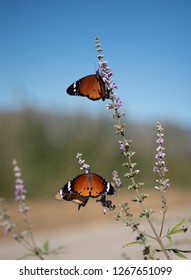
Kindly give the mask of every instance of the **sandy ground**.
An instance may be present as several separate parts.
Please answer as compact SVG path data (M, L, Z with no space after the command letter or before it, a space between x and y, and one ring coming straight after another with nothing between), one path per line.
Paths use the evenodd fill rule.
M69 202L61 202L54 200L33 202L28 203L30 207L30 216L33 226L36 243L41 246L45 240L49 240L51 249L64 245L63 253L46 257L48 259L63 259L76 260L85 259L89 260L104 259L108 260L121 259L143 259L141 245L133 245L122 248L128 242L135 241L136 234L132 233L130 228L125 227L123 223L115 220L112 213L103 214L103 210L100 204L96 203L94 199L88 202L86 207L78 211L76 204ZM186 218L184 224L189 226L187 233L181 233L173 237L174 243L173 247L182 249L191 250L191 193L180 193L169 194L168 204L169 206L167 213L164 231L178 223L183 217ZM8 237L0 236L0 259L16 259L24 255L25 250L20 244ZM159 229L161 217L160 210L160 197L157 197L155 192L148 201L147 207L151 207L155 209L155 213L153 217L156 228ZM8 211L11 216L20 223L15 204L8 205ZM141 229L151 233L150 229L144 220ZM136 217L139 209L132 203L131 208ZM187 254L187 258L191 260L191 254ZM159 255L160 259L164 259L163 255ZM172 259L177 259L174 254Z

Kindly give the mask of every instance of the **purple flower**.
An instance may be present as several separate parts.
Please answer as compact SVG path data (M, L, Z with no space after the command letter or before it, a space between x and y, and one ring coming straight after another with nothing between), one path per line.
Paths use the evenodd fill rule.
M120 149L123 153L125 151L125 147L124 143L121 143L120 145Z
M106 109L113 109L114 106L112 105L114 104L108 103L106 105Z
M129 142L125 139L123 140L121 140L119 141L120 145L120 151L123 153L128 152L129 148Z
M112 90L117 88L116 82L115 84L112 79L111 78L111 77L113 74L111 70L106 61L100 61L98 64L98 69L99 67L98 71L100 76L101 76L105 83L108 88L108 90L109 90L113 91Z
M19 213L25 213L29 211L29 207L25 204L23 204L23 203L19 205L18 209Z
M106 210L111 211L113 211L115 209L115 205L113 205L111 200L107 200L105 195L102 195L101 198L96 200L96 202L100 202L105 209L104 210L104 215L106 212Z
M10 217L7 213L7 209L5 205L4 200L3 198L0 198L0 228L2 228L4 232L4 235L8 235L12 230L15 226L15 224L10 221Z
M116 97L116 105L117 109L121 107L122 105L122 103L119 97Z
M165 136L161 133L158 133L157 136L158 137L156 141L158 144L162 145L164 142L163 136Z
M112 173L114 184L117 188L120 188L122 185L121 179L120 179L117 171L115 169Z
M15 178L15 200L19 202L19 204L18 209L19 213L27 213L29 211L29 207L27 206L25 202L26 198L27 191L25 187L24 182L21 176L22 176L20 168L19 168L16 160L14 158L13 163L14 168L13 169L16 180Z
M164 142L164 138L163 130L164 130L160 123L157 123L157 138L156 143L157 141L158 147L156 148L155 161L156 159L153 169L154 172L157 172L159 179L156 179L157 184L159 184L154 188L161 191L165 191L169 189L170 187L169 179L165 179L166 172L168 172L168 170L165 161L165 156L166 156L165 152L165 148L163 146Z
M15 199L16 201L21 200L25 201L23 200L25 200L27 191L26 190L22 179L19 178L19 182L18 183L18 178L16 179L15 190Z
M87 173L90 167L88 164L84 163L81 168L82 169L86 171Z
M118 110L122 105L122 103L119 97L118 98L114 92L114 89L117 89L117 85L113 81L111 78L113 74L113 73L109 66L108 65L107 61L103 61L103 56L100 56L100 53L102 53L102 51L101 47L99 43L99 39L96 35L96 41L95 39L96 47L96 48L99 54L98 57L99 60L98 65L98 72L99 74L102 78L109 93L109 97L112 101L112 104L106 104L106 108L109 109L114 109L115 111L114 115L113 113L113 118L118 119L124 116L125 115L124 111L120 112Z
M78 159L78 163L81 165L80 169L85 171L87 173L89 171L90 165L89 165L84 162L86 161L82 159L82 154L81 153L77 153L76 158Z

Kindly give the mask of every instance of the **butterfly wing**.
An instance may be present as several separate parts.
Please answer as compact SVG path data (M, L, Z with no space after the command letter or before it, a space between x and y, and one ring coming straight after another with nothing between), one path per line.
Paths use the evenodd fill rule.
M63 189L62 189L56 193L54 197L54 198L58 200L62 200L71 201L77 204L78 204L78 209L79 211L81 206L85 207L86 203L87 204L89 197L85 198L80 196L79 194L75 193L65 193L64 194Z
M115 192L115 190L113 186L105 179L99 175L94 173L92 173L92 195L93 193L95 198L96 197L100 195L106 194L107 195L113 195Z
M91 197L92 195L92 190L91 181L89 179L89 173L84 173L86 174L82 174L73 179L72 181L68 182L68 186L67 187L70 192L77 193L81 196L84 197Z
M84 96L87 97L92 100L98 100L102 98L103 102L108 96L108 92L105 86L105 84L100 75L96 73L97 74L86 76L78 80L74 83L70 85L67 89L67 93L70 95Z
M89 171L88 173L80 175L75 178L67 183L63 188L64 193L77 193L82 197L86 198L87 197L92 197L94 198L99 196L102 194L107 194L111 195L115 193L115 191L112 185L106 180L100 176Z

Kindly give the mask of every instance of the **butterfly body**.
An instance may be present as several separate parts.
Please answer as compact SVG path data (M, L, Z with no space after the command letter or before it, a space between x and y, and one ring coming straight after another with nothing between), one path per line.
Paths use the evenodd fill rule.
M83 96L88 98L92 100L97 100L102 99L104 102L105 98L107 98L109 97L109 93L105 84L105 83L102 78L97 71L96 74L89 75L82 78L78 80L69 86L66 91L70 95Z

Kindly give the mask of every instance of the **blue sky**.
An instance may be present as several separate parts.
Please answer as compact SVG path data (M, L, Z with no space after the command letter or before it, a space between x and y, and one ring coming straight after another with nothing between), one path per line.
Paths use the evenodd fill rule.
M137 0L99 1L83 0L79 1L43 0L0 0L0 111L14 110L27 106L33 106L39 110L46 110L50 112L73 113L80 111L97 116L105 112L106 102L98 101L92 101L82 97L72 97L66 94L66 88L74 81L84 76L95 73L97 62L97 55L94 45L95 36L99 35L105 58L113 71L113 79L118 85L117 93L121 98L128 119L140 122L147 121L154 124L158 121L169 121L191 128L191 1L181 0Z

